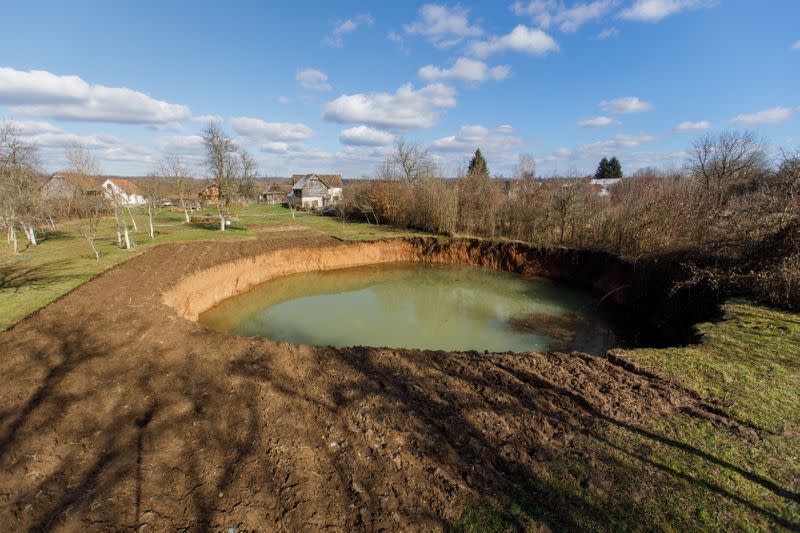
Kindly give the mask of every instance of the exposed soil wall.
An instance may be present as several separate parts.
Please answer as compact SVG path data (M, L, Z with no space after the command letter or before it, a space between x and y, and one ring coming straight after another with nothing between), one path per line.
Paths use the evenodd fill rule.
M702 292L674 289L689 274L676 258L630 263L608 253L592 251L534 247L520 243L462 239L443 241L426 238L414 238L272 251L251 257L242 258L196 272L184 278L164 294L164 301L187 319L196 320L201 313L228 298L246 291L256 285L279 277L296 273L362 266L374 264L407 261L473 265L519 273L525 276L540 276L581 287L597 293L598 305L612 306L629 312L631 329L639 332L637 342L683 342L690 339L692 323L711 317L717 308L718 297L708 288Z

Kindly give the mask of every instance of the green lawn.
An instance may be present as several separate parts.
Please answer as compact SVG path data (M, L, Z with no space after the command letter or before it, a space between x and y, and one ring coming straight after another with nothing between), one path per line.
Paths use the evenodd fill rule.
M504 496L499 504L495 501L471 508L454 526L469 531L498 531L533 528L538 521L551 522L565 508L571 509L566 523L583 530L620 531L643 530L678 531L697 530L740 531L791 530L800 527L800 316L739 302L725 304L725 320L698 326L703 335L701 344L684 347L630 350L620 354L642 368L676 381L740 423L732 425L687 413L667 418L640 420L636 425L614 424L603 435L588 435L559 461L548 464L541 478ZM587 466L586 454L596 457L593 466Z
M139 231L132 234L137 246L131 250L117 248L113 217L107 217L102 220L96 244L101 253L101 260L97 262L88 244L80 234L80 221L62 223L54 230L41 235L42 241L38 246L23 247L18 255L13 255L6 250L0 251L0 331L4 330L22 318L42 307L113 266L129 258L152 245L178 241L232 239L255 235L250 229L255 225L296 223L347 240L367 240L410 235L415 233L386 226L348 222L344 224L336 218L296 212L294 219L289 209L279 206L253 205L231 208L231 214L238 220L225 232L219 231L214 223L205 227L183 224L183 213L160 208L155 219L157 236L152 241L147 234L147 216L143 211L134 212ZM216 208L208 208L198 214L216 215ZM18 239L25 239L21 232Z

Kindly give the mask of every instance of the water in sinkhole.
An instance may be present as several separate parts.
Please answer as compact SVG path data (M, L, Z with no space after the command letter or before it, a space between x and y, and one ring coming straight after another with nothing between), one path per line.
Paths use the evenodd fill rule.
M291 275L268 281L242 294L229 298L200 316L200 321L211 328L247 336L263 336L278 341L339 347L366 346L461 351L521 352L555 350L575 350L599 353L614 345L615 339L608 321L596 310L596 302L590 293L542 279L526 279L513 273L459 265L435 265L423 263L393 263Z

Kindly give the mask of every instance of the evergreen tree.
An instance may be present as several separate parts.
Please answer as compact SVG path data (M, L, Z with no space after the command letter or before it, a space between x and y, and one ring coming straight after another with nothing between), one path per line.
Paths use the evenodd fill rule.
M477 149L473 157L470 161L468 167L467 174L472 175L489 176L489 172L487 163L485 159L481 153L480 149Z
M619 161L616 157L612 157L608 164L608 173L607 177L613 179L621 179L623 176L621 165Z
M596 179L605 179L608 177L609 169L609 162L607 158L603 157L600 162L596 171L595 176Z

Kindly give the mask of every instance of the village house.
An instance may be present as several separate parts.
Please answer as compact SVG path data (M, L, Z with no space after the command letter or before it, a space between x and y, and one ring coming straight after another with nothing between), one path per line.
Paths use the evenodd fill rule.
M199 191L198 190L197 197L201 205L216 205L219 201L220 197L224 198L224 194L221 194L219 187L216 182L213 182L206 186Z
M138 206L146 204L146 200L134 183L127 179L113 177L115 178L107 178L102 184L102 188L107 197L111 200L121 205L130 206Z
M601 197L607 197L611 195L608 188L621 181L621 178L602 178L604 179L593 178L590 183L594 192Z
M99 194L101 189L96 180L85 174L73 172L59 172L52 175L48 181L43 185L41 190L43 198L47 200L70 200L79 195L88 194Z
M283 204L287 202L287 197L292 189L289 184L273 183L268 183L259 193L259 197L258 199L259 203L263 203L272 205L279 204Z
M288 196L289 203L297 208L317 210L330 208L341 199L343 192L343 182L340 174L306 174L304 175L293 175L291 179L292 183L292 189Z

